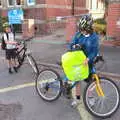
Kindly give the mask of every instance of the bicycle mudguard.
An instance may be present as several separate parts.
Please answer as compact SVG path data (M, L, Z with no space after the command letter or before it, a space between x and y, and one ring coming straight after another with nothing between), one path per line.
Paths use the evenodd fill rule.
M64 72L69 80L74 81L80 81L85 79L88 78L89 73L89 69L88 65L84 65L83 63L86 58L86 57L83 51L70 51L72 52L68 52L62 55L61 62L62 60L62 65Z

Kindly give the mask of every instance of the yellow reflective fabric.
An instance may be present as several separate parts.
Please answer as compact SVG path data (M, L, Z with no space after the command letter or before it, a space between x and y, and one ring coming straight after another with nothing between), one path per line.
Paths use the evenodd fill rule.
M89 74L89 68L87 64L86 67L83 63L86 58L86 57L83 51L71 51L73 52L68 52L64 54L63 54L61 59L62 61L62 65L64 72L69 80L74 81L79 81L83 80L87 78Z

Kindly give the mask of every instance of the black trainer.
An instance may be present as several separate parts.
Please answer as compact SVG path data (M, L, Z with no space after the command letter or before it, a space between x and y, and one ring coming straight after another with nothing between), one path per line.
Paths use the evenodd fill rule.
M10 71L8 71L10 75L11 74L13 73L11 69L11 68L7 69Z
M70 88L72 86L66 82L64 84L64 95L67 99L71 99L72 97L72 92Z
M14 71L17 73L18 72L17 67L13 67Z

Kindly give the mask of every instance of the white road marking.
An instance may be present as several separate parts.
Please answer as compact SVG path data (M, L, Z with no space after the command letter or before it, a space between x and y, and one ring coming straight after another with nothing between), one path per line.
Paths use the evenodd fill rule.
M0 89L0 93L4 93L16 90L28 87L35 86L35 82L30 82L32 83L27 83L19 85L9 87L3 88ZM93 120L92 116L87 112L82 100L82 97L79 105L77 108L80 114L82 120ZM74 93L73 92L73 94L74 94Z
M82 120L93 120L93 118L87 111L84 105L83 99L81 95L81 97L80 102L78 106L77 107L78 112L79 112L81 119ZM75 99L75 87L72 91L73 98Z
M27 83L19 85L9 87L5 88L1 88L0 91L0 93L3 93L15 90L20 89L27 87L35 86L35 82L31 82L33 83Z
M80 103L77 108L80 114L82 120L93 120L93 118L87 111L84 105L83 100L81 100Z

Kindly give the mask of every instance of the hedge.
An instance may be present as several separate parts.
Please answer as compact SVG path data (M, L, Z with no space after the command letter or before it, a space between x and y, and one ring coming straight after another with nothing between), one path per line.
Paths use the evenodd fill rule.
M7 19L9 18L0 16L0 32L4 31L3 30L3 26L2 28L3 23L7 22L9 20Z
M106 23L104 19L97 19L95 20L94 21L94 30L99 34L104 34L105 36L106 32Z

